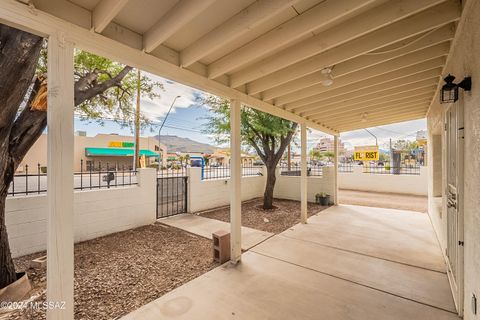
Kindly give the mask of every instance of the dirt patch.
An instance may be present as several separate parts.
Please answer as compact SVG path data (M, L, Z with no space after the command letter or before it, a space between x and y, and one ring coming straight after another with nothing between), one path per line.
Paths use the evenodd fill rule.
M242 203L242 226L248 227L263 231L274 233L280 233L290 228L296 224L300 223L300 202L291 200L275 199L274 204L275 208L268 210L263 210L262 205L264 199L256 199L254 200ZM228 206L206 212L200 213L201 216L219 220L226 222L230 222L230 209ZM327 206L323 206L313 203L308 203L308 216L311 216L327 208Z
M154 224L75 244L75 290L74 294L75 314L75 319L93 319L98 320L119 318L210 270L218 265L212 261L212 241L177 229L160 224ZM45 270L39 271L29 269L28 274L34 285L33 295L39 295L34 301L45 301L46 277ZM24 309L11 314L9 319L45 319L45 312L41 310ZM45 254L44 252L14 259L18 270L24 270L29 267L30 260Z
M339 189L339 204L346 204L376 207L415 211L427 213L428 209L428 199L426 196L399 194L385 193L350 190L344 189Z

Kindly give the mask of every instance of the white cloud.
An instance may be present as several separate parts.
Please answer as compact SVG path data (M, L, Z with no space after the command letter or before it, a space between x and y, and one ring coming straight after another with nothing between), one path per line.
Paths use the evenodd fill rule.
M192 88L166 79L161 77L150 74L148 75L151 79L162 83L164 87L164 90L157 90L161 97L153 100L143 97L141 100L141 104L143 113L152 120L159 120L165 116L172 103L176 96L181 96L176 101L172 109L172 113L174 113L176 109L183 108L187 108L197 104L196 99L205 93Z

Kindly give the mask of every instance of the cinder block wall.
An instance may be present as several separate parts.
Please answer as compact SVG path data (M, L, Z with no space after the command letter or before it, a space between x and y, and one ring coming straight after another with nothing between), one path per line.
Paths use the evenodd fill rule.
M152 169L140 169L138 178L139 182L138 186L132 186L120 188L81 191L74 194L74 241L79 242L152 223L156 220L156 171ZM6 223L12 255L16 257L40 251L46 250L47 232L46 228L47 208L47 198L45 194L36 196L19 196L7 198L6 207Z
M334 167L323 167L323 176L311 176L307 177L307 199L310 203L315 201L315 195L318 193L324 192L330 195L333 202L334 191ZM280 172L277 172L277 178L274 193L274 197L283 199L287 199L300 201L300 176L284 176L280 175Z
M428 167L420 167L420 175L405 175L379 174L363 173L363 167L359 166L353 166L353 172L338 172L338 183L340 189L346 189L364 191L368 191L392 193L410 194L415 195L428 195Z
M193 213L218 207L224 206L230 204L230 178L202 180L201 177L201 168L188 168L189 181L188 184L188 204L187 208L189 212ZM265 174L262 176L252 176L242 177L241 185L242 201L260 197L262 197L265 189L266 178Z

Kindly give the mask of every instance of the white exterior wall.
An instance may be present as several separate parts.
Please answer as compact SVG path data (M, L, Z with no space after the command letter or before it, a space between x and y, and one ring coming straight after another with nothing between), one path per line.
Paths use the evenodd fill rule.
M156 169L140 169L139 174L139 185L135 186L106 189L82 191L74 193L74 241L79 242L152 223L156 220ZM46 250L47 232L46 226L47 206L47 195L28 196L8 197L6 204L6 222L12 254L15 257Z
M363 173L363 167L359 166L353 166L353 172L338 172L338 178L339 188L342 189L379 192L394 193L420 195L428 195L428 167L420 167L420 175L405 175L379 174Z
M201 168L189 168L188 197L188 203L187 207L189 212L193 213L218 207L224 206L230 204L230 178L201 180ZM248 200L259 197L262 197L265 189L266 177L265 176L252 176L242 177L241 186L241 195L242 201Z
M465 76L472 76L472 90L468 92L460 91L463 100L464 124L464 234L464 320L475 320L480 319L480 194L480 63L479 55L480 49L480 1L474 0L469 0L464 3L465 8L464 12L465 18L459 26L457 38L454 44L443 74L444 77L449 73L456 77L456 83L462 80ZM447 233L445 196L441 197L433 197L433 182L434 172L430 172L429 185L429 214L442 247L442 251L445 253ZM444 113L447 105L438 104L438 97L435 98L427 118L428 125L429 139L435 134L441 134L443 154L442 159L443 164L442 168L443 194L445 193L445 156ZM471 303L473 293L477 298L477 315L473 315ZM431 144L428 145L429 164L432 160Z
M307 176L307 201L314 202L316 193L325 192L331 196L331 201L333 201L334 189L334 167L323 167L323 176ZM300 176L283 176L277 171L277 178L274 193L275 198L287 199L300 201Z

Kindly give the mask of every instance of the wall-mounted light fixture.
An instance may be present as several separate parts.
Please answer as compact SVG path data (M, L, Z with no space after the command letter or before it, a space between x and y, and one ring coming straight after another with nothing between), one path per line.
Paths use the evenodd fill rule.
M449 74L444 78L445 84L442 86L440 96L440 103L450 103L458 101L458 93L460 87L465 91L471 91L471 77L465 77L460 83L456 84L454 83L455 77Z

